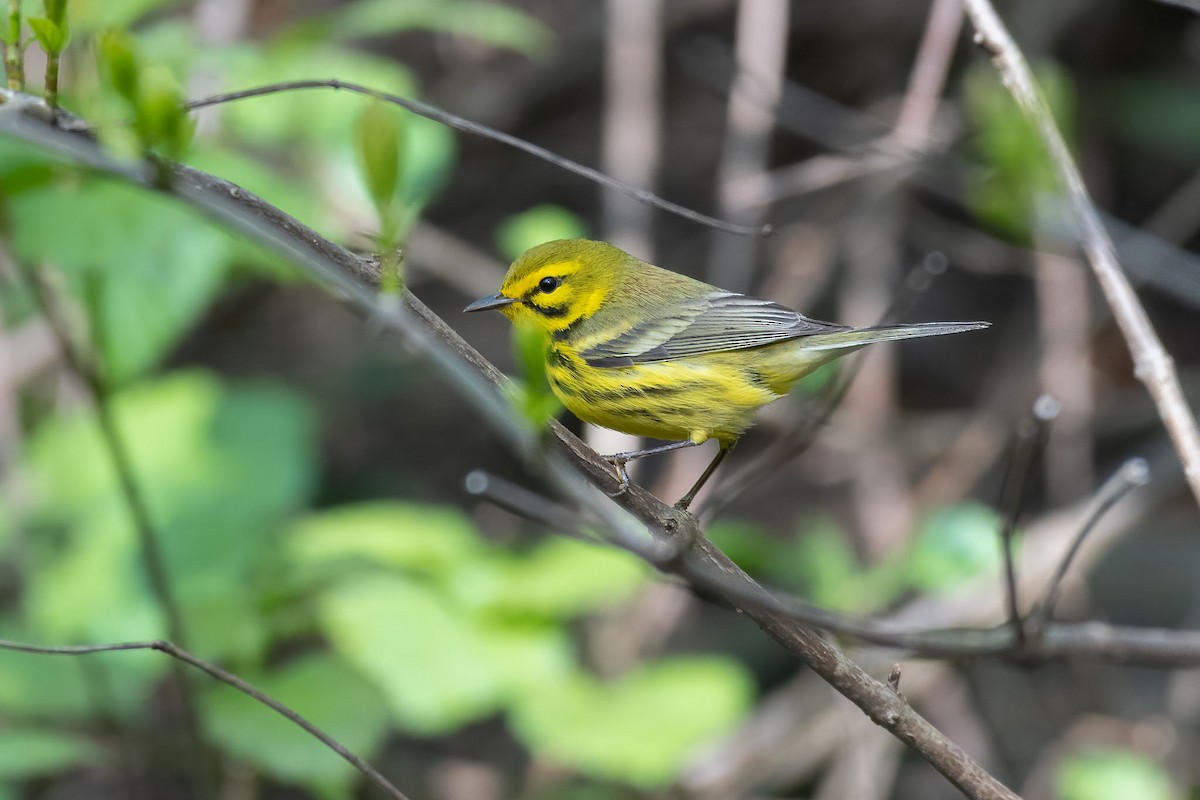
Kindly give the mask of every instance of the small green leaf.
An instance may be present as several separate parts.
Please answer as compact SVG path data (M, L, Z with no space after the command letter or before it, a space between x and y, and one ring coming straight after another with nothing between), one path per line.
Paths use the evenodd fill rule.
M61 27L65 25L66 19L67 0L44 0L43 3L46 17L53 21L57 25Z
M1100 750L1071 757L1060 766L1055 777L1057 797L1062 800L1180 800L1184 795L1175 788L1166 771L1157 763L1143 756L1121 750Z
M752 683L744 668L732 660L712 658L675 658L653 662L615 682L607 685L581 674L555 684L546 684L541 691L526 696L509 717L518 736L537 754L567 764L593 776L624 781L648 789L664 787L673 781L698 747L728 731L748 712L753 694Z
M403 133L397 111L390 105L378 100L373 100L367 104L359 118L357 133L357 141L365 182L370 196L380 217L381 227L388 230L393 224L396 189L400 181L400 145Z
M86 742L78 738L54 731L25 728L6 728L0 731L0 781L18 781L56 773L86 763L96 755L96 751Z
M66 28L45 17L33 17L28 19L28 23L33 31L36 39L45 52L49 54L60 54L65 48L69 39L69 34Z
M549 204L537 206L509 218L499 226L496 236L498 247L505 256L512 260L531 247L550 240L580 238L586 236L586 226L578 216L561 207Z
M282 716L228 687L215 685L204 694L206 728L227 751L280 780L297 785L316 784L334 796L349 797L350 786L359 773L326 746ZM242 675L250 684L302 715L357 755L368 759L382 742L387 730L387 715L378 692L356 672L331 655L323 654L300 659L263 675Z
M520 378L511 388L511 400L518 413L536 429L542 429L548 420L557 415L561 410L561 403L551 390L545 371L546 352L549 342L546 332L532 325L515 325L512 332L513 344Z

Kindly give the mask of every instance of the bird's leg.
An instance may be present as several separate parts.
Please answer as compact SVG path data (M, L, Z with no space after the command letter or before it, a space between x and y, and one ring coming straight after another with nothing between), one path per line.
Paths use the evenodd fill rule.
M738 440L734 441L728 444L722 443L717 453L696 482L680 500L675 503L675 508L686 512L696 496L709 479L726 456L732 449Z
M628 491L631 483L626 467L628 462L647 456L654 455L694 446L700 443L687 440L645 449L619 453L601 457L613 465L617 472L620 482L617 492L611 496L618 497Z

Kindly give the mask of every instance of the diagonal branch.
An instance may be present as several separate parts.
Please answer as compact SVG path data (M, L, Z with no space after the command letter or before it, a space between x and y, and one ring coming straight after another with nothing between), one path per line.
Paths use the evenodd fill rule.
M1059 178L1066 190L1068 203L1077 225L1081 245L1128 345L1135 367L1135 374L1148 390L1177 453L1194 496L1200 503L1200 431L1184 397L1172 359L1155 332L1143 307L1118 263L1114 244L1103 224L1076 165L1021 51L1003 24L990 0L961 0L977 32L974 40L987 51L1004 84L1040 136Z
M166 187L156 181L160 166L148 161L131 163L114 160L85 132L63 130L50 122L36 98L4 91L0 109L0 134L29 141L59 156L127 182L164 191L225 226L278 253L337 290L377 320L380 325L399 334L408 347L427 359L532 468L598 519L615 543L640 553L659 566L713 591L748 617L880 725L919 754L967 796L984 800L1014 800L1017 796L883 683L873 678L815 631L772 603L771 596L702 535L694 517L671 508L635 485L613 502L597 494L596 488L615 494L619 483L609 464L558 424L552 428L563 448L549 448L511 413L496 385L504 380L499 372L411 293L404 293L402 303L389 303L371 288L371 261L358 257L241 188L186 166L171 169Z

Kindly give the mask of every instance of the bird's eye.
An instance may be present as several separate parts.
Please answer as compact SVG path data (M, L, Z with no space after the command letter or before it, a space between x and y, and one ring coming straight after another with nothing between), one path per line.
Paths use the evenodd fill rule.
M545 277L539 282L538 287L539 290L544 293L550 293L556 290L560 284L560 279L555 277Z

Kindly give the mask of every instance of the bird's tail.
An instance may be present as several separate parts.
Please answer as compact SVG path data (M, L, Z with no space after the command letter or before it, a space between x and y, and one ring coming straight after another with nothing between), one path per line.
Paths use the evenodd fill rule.
M857 348L876 343L906 339L953 334L991 327L989 322L935 322L862 328L804 337L800 341L804 351L811 352Z

